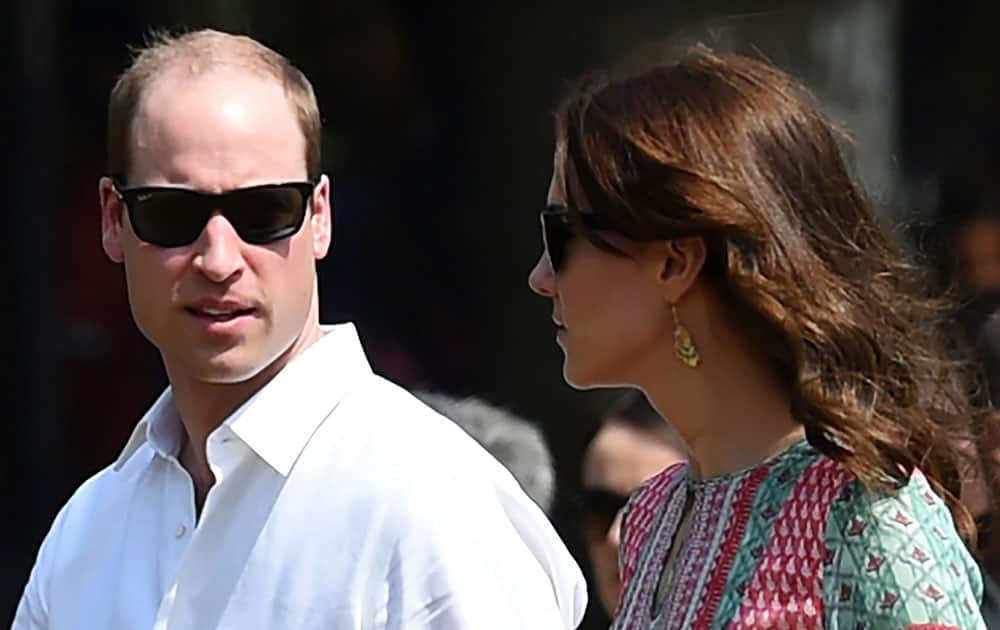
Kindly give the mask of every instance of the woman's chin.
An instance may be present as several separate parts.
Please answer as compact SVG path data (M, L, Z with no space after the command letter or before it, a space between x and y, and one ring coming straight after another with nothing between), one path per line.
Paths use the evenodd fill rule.
M586 390L605 387L616 387L607 383L607 378L602 378L594 369L588 369L573 362L567 356L564 362L563 369L563 377L567 384L576 389L581 390Z

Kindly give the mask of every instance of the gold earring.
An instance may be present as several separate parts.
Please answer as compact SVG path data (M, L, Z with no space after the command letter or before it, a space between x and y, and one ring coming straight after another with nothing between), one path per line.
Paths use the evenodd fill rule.
M680 361L689 367L694 368L700 366L701 358L695 346L689 331L680 321L677 314L676 306L672 304L671 309L675 327L674 330L674 346L675 354Z

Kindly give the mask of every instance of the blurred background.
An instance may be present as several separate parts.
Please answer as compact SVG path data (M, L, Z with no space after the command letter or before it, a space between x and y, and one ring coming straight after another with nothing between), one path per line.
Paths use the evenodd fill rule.
M918 0L592 2L498 3L263 0L15 0L5 4L3 25L11 67L4 105L13 133L8 189L8 267L14 271L6 421L0 423L0 487L12 514L0 522L0 619L10 619L37 549L56 511L80 483L115 459L135 422L166 384L158 356L131 323L121 268L106 260L100 246L96 181L105 169L105 106L114 80L149 27L212 27L248 33L289 57L313 81L325 120L324 161L334 181L335 245L320 269L323 320L356 322L375 370L409 387L481 397L536 422L547 438L556 463L557 499L551 517L572 551L586 568L578 501L581 453L610 394L573 392L561 379L561 358L549 320L550 305L529 292L525 278L540 252L537 214L544 202L551 167L552 111L570 79L629 53L689 41L764 55L813 87L828 112L857 142L845 147L857 175L880 203L887 223L935 268L957 279L968 300L962 321L973 333L1000 293L1000 77L1000 39L995 34L1000 4L985 0L946 3ZM582 628L607 627L594 601Z

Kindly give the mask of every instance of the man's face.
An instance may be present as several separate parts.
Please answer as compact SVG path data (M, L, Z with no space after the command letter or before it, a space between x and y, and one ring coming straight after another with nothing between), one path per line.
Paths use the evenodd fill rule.
M124 263L132 313L140 330L160 351L172 382L181 377L207 383L235 383L250 380L269 366L283 364L319 334L316 291L315 261L326 255L331 239L329 184L325 176L311 194L310 209L300 230L292 236L264 245L247 244L222 213L215 212L192 244L176 247L160 247L137 238L123 203L108 178L101 181L103 242L110 259ZM279 83L238 70L218 69L196 77L170 71L147 88L132 126L131 165L124 187L155 186L180 187L215 193L261 184L306 180L305 139Z

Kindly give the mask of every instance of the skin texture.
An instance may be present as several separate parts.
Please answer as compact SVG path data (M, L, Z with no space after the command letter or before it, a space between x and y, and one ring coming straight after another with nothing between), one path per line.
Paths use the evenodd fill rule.
M222 214L214 214L197 240L187 247L163 248L140 241L131 228L125 208L110 179L100 181L103 247L111 260L124 265L131 311L138 328L160 351L188 439L180 457L203 498L214 479L205 459L205 440L208 434L291 360L320 337L315 262L326 255L332 239L329 181L324 176L313 192L304 227L293 236L267 245L245 244ZM280 85L274 80L223 66L194 77L176 69L160 76L147 88L132 127L132 157L127 186L179 186L213 193L259 184L306 180L305 139ZM206 315L204 308L240 311L241 315L222 322Z

